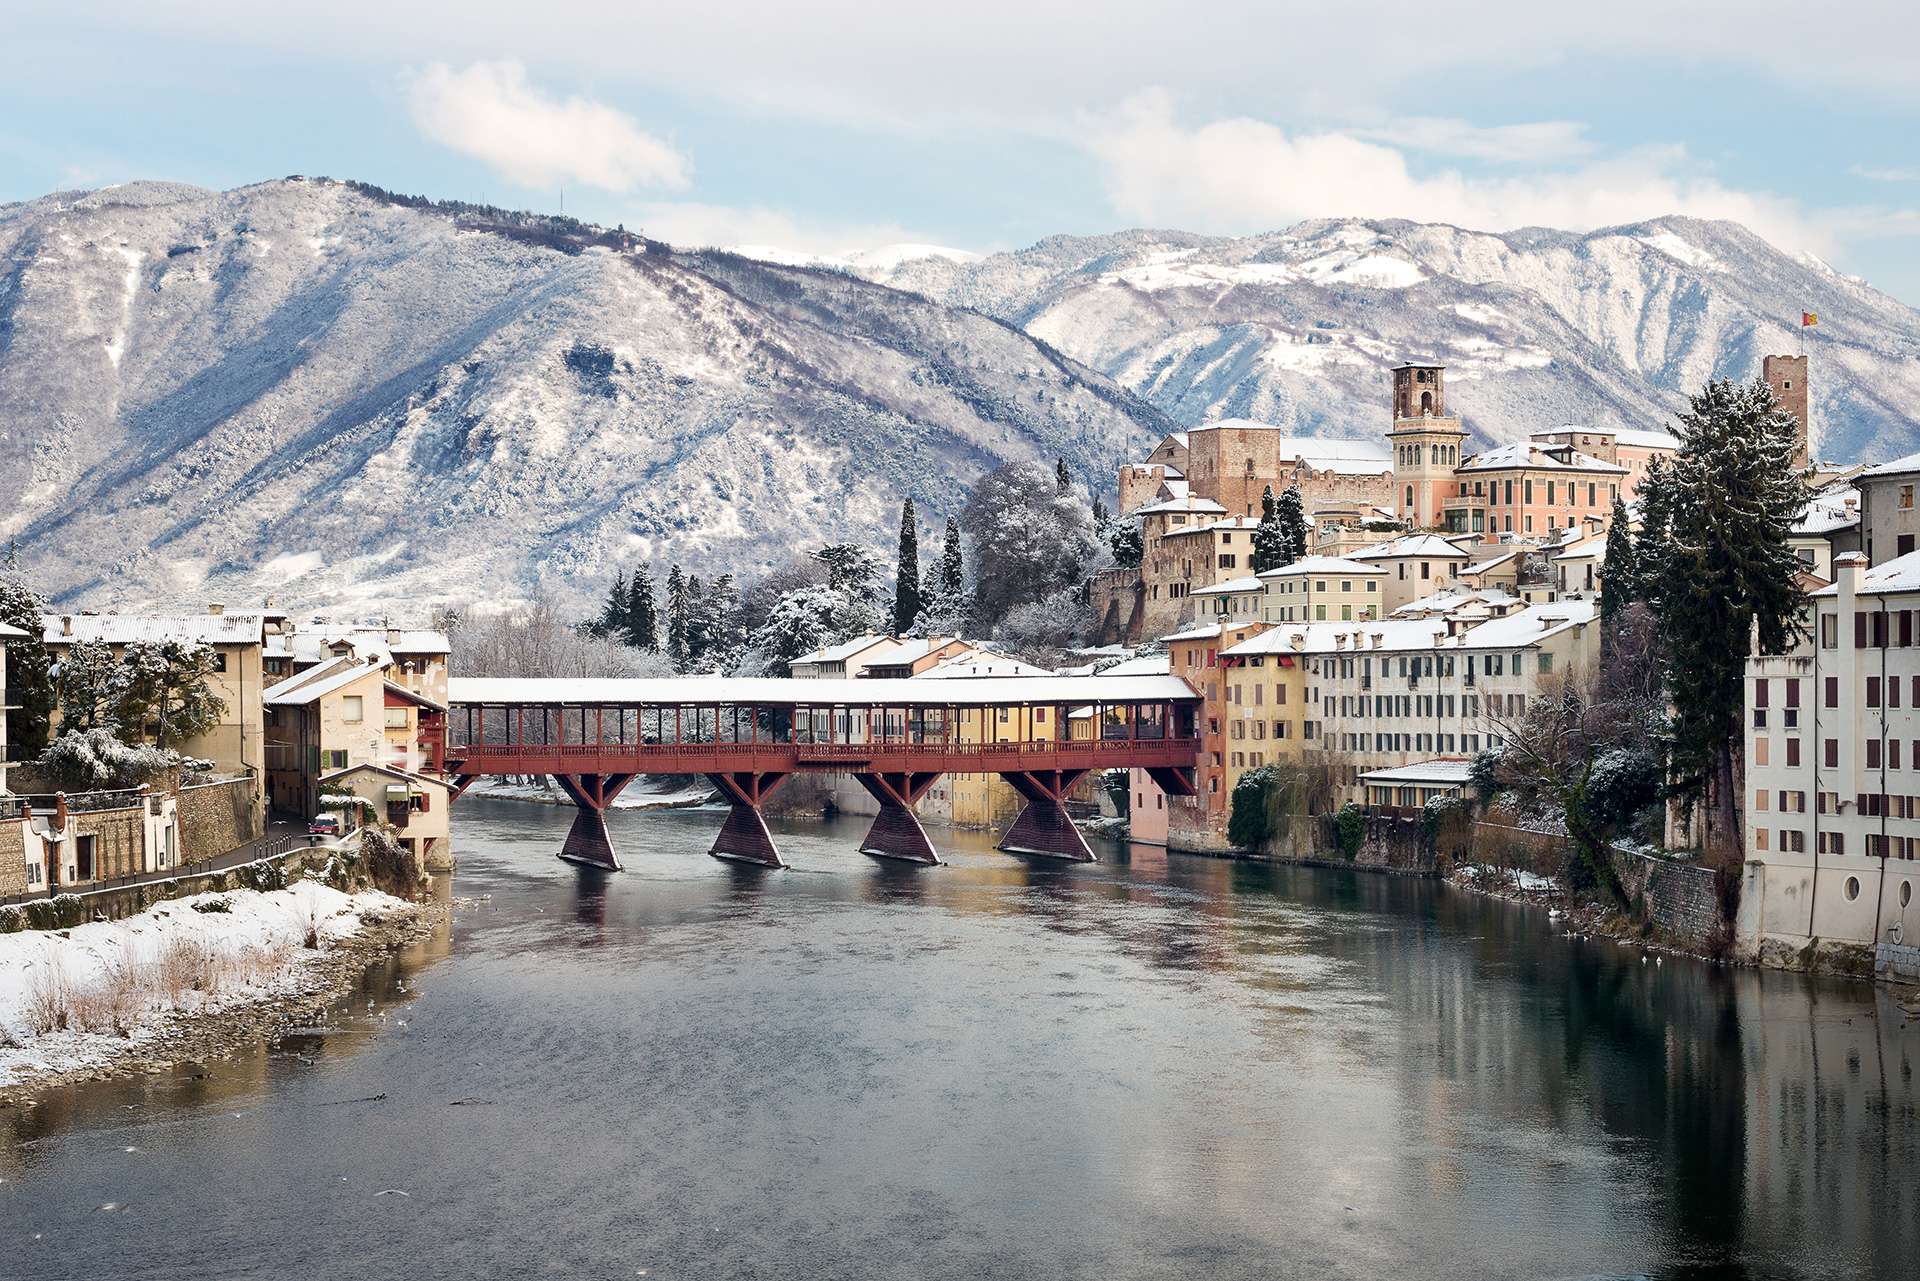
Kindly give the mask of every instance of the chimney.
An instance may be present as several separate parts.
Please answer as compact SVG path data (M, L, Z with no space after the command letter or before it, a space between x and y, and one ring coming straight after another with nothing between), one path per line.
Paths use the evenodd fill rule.
M224 611L224 604L219 602L210 602L207 607L208 614L215 616L223 615Z
M69 638L72 634L72 615L61 615L61 635Z
M1854 602L1859 590L1862 575L1868 564L1864 553L1850 552L1833 558L1832 565L1835 572L1839 605L1839 615L1843 623L1854 611Z

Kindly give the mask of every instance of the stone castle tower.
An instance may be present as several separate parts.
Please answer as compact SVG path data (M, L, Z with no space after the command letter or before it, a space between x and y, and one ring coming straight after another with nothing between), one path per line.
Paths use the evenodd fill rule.
M1809 460L1810 416L1808 381L1808 361L1806 356L1768 355L1763 357L1762 375L1780 406L1794 416L1799 425L1794 459L1796 467L1804 468Z
M1394 451L1395 507L1401 519L1418 529L1438 528L1444 523L1440 503L1454 480L1454 469L1462 459L1461 447L1466 434L1458 419L1446 413L1443 366L1407 364L1393 369L1393 423L1388 435Z

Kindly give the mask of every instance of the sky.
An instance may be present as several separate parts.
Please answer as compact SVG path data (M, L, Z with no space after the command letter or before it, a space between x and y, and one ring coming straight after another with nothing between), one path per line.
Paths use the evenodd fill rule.
M1827 6L1759 0L1617 0L1604 6L1481 4L1115 0L1069 5L1046 0L749 2L348 0L299 7L220 0L9 0L0 56L0 202L148 177L225 189L292 173L356 178L396 190L567 213L683 244L766 245L833 255L904 241L987 251L1137 226L1247 235L1315 217L1407 218L1498 231L1536 224L1580 231L1674 213L1740 221L1787 250L1815 254L1914 306L1920 299L1920 4L1874 0Z

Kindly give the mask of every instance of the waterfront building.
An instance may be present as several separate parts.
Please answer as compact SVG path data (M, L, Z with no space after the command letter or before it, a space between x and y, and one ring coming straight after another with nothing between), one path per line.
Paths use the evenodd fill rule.
M317 618L307 625L292 625L267 636L263 653L263 669L269 685L306 671L331 658L350 653L368 659L389 658L388 677L426 697L445 705L451 644L446 632L429 629L393 628L383 624L335 623Z
M1395 569L1364 560L1311 555L1256 576L1264 588L1262 620L1272 623L1347 622L1375 619L1384 613L1382 583Z
M1812 593L1809 626L1785 654L1755 654L1748 662L1745 728L1746 864L1736 927L1736 947L1750 959L1801 951L1812 943L1822 950L1864 950L1879 942L1920 941L1920 783L1920 551L1869 568L1865 554L1850 551L1834 558L1835 582Z
M879 634L867 634L825 646L797 657L788 663L789 675L797 679L833 679L860 675L869 656L876 656L895 646L895 637Z
M1196 773L1196 795L1167 798L1168 843L1190 848L1224 848L1230 789L1227 747L1226 687L1221 657L1224 650L1267 629L1268 624L1251 622L1234 625L1213 623L1190 628L1161 638L1167 652L1170 674L1181 677L1204 699L1196 724L1200 750Z

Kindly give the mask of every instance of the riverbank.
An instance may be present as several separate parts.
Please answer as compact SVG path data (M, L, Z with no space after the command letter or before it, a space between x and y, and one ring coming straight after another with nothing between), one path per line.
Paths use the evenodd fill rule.
M652 790L637 783L627 786L611 803L609 808L617 810L643 810L694 808L718 801L717 794L710 785L687 786L668 790ZM570 807L574 802L558 789L540 783L508 781L504 779L485 779L475 783L466 794L491 799Z
M167 1070L177 1064L226 1057L246 1045L275 1039L292 1027L320 1019L373 960L432 931L445 909L416 904L373 890L346 892L304 879L283 890L208 893L166 902L135 916L55 931L28 931L0 937L0 1106L17 1106L48 1086Z

